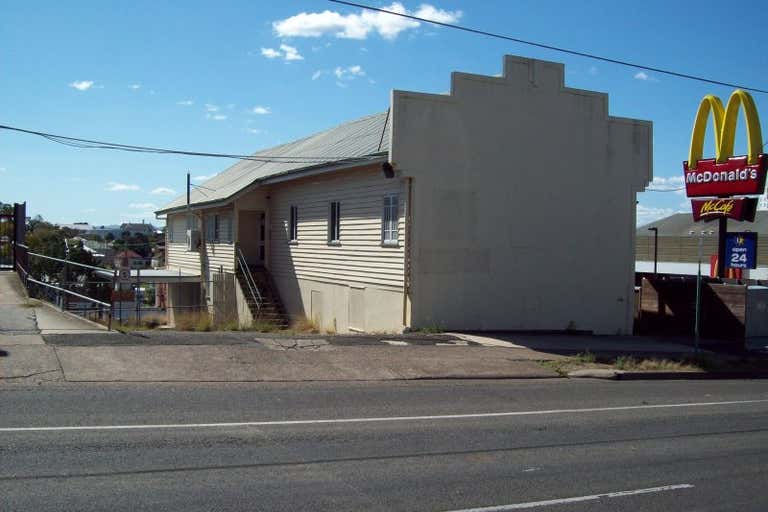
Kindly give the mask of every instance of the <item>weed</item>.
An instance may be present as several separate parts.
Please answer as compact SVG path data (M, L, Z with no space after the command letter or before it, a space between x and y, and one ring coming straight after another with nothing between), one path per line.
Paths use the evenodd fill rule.
M318 334L320 330L317 324L314 320L302 317L292 323L289 331L292 333L307 333Z
M597 362L596 356L587 349L585 352L577 354L575 357L576 360L583 363L593 363Z
M436 324L431 325L425 326L415 329L411 331L412 333L433 334L439 334L445 332L440 326Z

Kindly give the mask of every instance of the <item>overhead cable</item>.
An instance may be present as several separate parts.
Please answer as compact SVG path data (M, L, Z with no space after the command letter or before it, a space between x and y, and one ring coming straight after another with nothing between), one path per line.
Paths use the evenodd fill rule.
M318 164L330 162L349 162L368 161L376 157L369 155L357 157L341 156L309 156L295 155L287 156L263 154L246 155L179 150L144 146L131 145L70 137L5 125L0 125L0 129L18 132L42 137L53 142L81 149L105 149L132 152L222 158L253 161L257 162L268 163Z
M408 14L343 0L329 0L330 2L393 15L413 20L485 36L514 42L545 49L577 56L657 73L706 83L736 88L763 94L768 94L768 90L716 80L708 78L670 70L602 56L585 52L522 39L515 37L491 32L455 24L437 21Z

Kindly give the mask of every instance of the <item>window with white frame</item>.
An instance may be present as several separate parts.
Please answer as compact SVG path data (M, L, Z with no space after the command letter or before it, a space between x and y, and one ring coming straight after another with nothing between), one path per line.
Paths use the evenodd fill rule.
M290 206L289 229L289 241L294 242L298 240L298 206Z
M340 240L340 202L331 202L330 207L328 225L328 243L338 243Z
M206 241L214 243L232 243L232 222L230 213L215 213L206 215Z
M168 234L168 243L186 243L187 219L187 214L178 214L176 215L168 215L166 222L166 230ZM192 225L192 229L197 229L197 217L192 215L191 219Z
M398 244L398 222L399 218L398 211L399 196L395 194L385 196L383 202L382 225L382 243L386 245L394 245Z

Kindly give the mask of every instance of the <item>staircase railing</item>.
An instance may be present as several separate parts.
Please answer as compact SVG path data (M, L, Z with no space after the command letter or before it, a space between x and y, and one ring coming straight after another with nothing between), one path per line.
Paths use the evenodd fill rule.
M245 282L252 299L255 304L258 312L260 310L263 303L263 298L254 279L249 266L239 245L236 245L235 249L236 251L237 263L244 277Z

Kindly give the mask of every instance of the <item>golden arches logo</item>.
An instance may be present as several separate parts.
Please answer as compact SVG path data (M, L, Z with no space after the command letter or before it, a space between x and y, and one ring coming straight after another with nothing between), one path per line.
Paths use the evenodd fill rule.
M742 90L736 90L731 94L725 109L719 97L712 95L708 95L703 98L698 108L692 134L688 162L688 169L696 169L698 161L702 159L706 127L711 112L712 113L716 153L716 162L721 163L727 161L729 157L733 156L737 120L739 111L743 106L746 129L748 153L748 165L756 164L763 145L759 116L753 99L750 94Z

